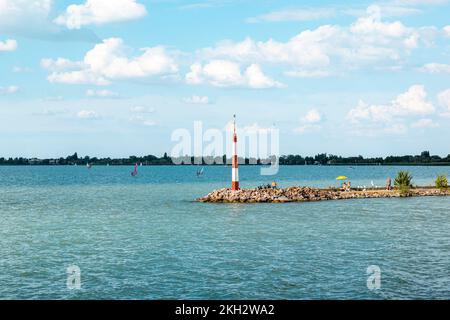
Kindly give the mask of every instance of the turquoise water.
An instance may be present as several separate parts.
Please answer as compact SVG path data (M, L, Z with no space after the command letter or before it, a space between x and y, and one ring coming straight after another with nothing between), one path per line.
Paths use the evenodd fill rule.
M214 189L229 185L231 169L226 167L206 167L203 177L196 178L197 167L141 167L137 179L130 176L131 167L55 167L0 167L0 298L47 299L295 299L408 299L415 298L450 299L450 197L348 200L310 203L272 204L204 204L191 201ZM383 167L282 166L277 176L259 176L259 167L240 167L241 186L248 187L277 180L282 186L297 185L327 186L336 184L334 177L345 174L352 179L352 185L384 185L387 176L394 177L398 170L407 168L412 174L417 185L431 184L438 173L450 173L450 167ZM81 270L81 290L68 290L66 284L66 267L77 264ZM368 289L366 269L371 264L381 268L381 289L372 291Z

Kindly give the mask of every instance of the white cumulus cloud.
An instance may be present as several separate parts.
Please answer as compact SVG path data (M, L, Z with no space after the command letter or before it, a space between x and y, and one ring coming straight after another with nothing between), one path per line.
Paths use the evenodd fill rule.
M304 8L302 9L289 9L270 12L259 16L249 18L246 20L248 23L271 22L294 21L308 21L326 18L332 17L335 13L335 10L330 8Z
M94 32L89 30L70 30L64 27L56 25L52 20L51 14L54 9L54 4L57 1L49 0L0 0L0 33L3 33L36 39L55 41L83 41L92 43L99 41ZM107 3L110 1L102 1Z
M154 108L150 108L142 106L133 106L135 107L130 108L130 112L135 113L139 113L143 114L146 113L151 113L155 112L155 110Z
M450 64L434 63L430 63L426 64L420 69L422 72L433 73L450 73Z
M209 104L209 98L208 96L204 96L192 95L194 96L184 98L183 101L190 104Z
M36 21L40 21L46 18L49 14L51 10L52 6L52 0L35 0L31 1L27 0L0 0L0 29L10 29L18 26L18 24L26 22L31 23Z
M411 126L413 128L422 128L433 127L437 127L440 126L431 119L427 118L422 118L417 121L412 123Z
M48 76L48 80L52 83L75 84L92 84L102 86L111 84L111 82L103 77L90 72L89 70L78 70L80 71L63 72L57 73L59 72L54 72Z
M321 112L316 109L311 109L300 120L301 124L300 126L294 129L294 132L302 134L309 132L314 132L319 131L322 127L320 123L321 123L323 119L323 114L322 116Z
M90 97L107 98L114 98L119 97L119 94L115 92L108 90L100 90L88 89L86 92L86 96Z
M429 114L434 112L435 110L434 106L426 100L427 94L423 85L414 85L409 88L407 92L400 94L392 103L392 111L394 114L405 115L411 114L416 115Z
M41 63L44 67L52 71L48 78L50 82L55 82L71 84L87 84L106 85L110 84L112 80L120 79L137 78L168 75L178 72L178 67L174 59L166 51L164 47L160 46L140 49L141 54L137 56L127 56L129 49L123 43L122 39L118 38L109 38L98 44L92 49L85 54L83 61L71 61L66 59L60 58L56 60L48 59L44 59Z
M135 0L88 0L82 5L73 4L67 7L66 12L55 19L55 24L64 25L70 29L78 29L85 25L94 24L101 24L131 20L143 17L148 13L144 5L139 3Z
M282 87L282 84L270 78L264 74L261 68L258 64L252 64L247 67L244 72L241 72L241 68L238 63L226 60L213 60L203 66L199 63L192 64L190 72L186 76L186 82L189 84L199 84L205 82L218 87L247 87L257 89L280 87Z
M304 124L294 129L294 132L301 134L303 134L309 132L315 132L319 131L322 127L320 125L314 124Z
M82 110L77 113L76 117L80 119L95 119L99 118L99 116L95 111L89 110Z
M450 25L448 25L444 27L443 30L446 36L449 37L450 37Z
M16 50L18 46L17 41L12 39L7 39L9 40L1 41L0 42L0 52L5 51L14 51Z
M334 74L338 71L346 72L367 66L379 67L385 65L398 64L408 57L412 51L424 43L429 43L436 33L434 28L418 28L408 27L399 21L383 21L381 13L381 7L373 5L367 8L366 12L349 26L329 25L323 25L311 30L304 30L285 42L272 39L265 41L257 41L251 38L247 38L240 42L226 41L219 42L214 46L201 49L197 52L200 58L207 61L218 59L229 60L247 64L256 63L260 65L264 63L281 65L287 68L284 75L302 77L322 77Z
M438 99L439 103L445 110L444 109L444 114L445 116L449 116L450 114L450 89L446 89L448 90L443 91L438 94Z
M145 117L141 115L136 115L129 118L130 122L145 126L153 126L157 125L157 121Z
M68 59L63 58L51 59L46 58L41 60L41 67L42 67L51 71L65 71L73 69L75 70L80 68L84 65L83 64L82 62L74 62Z
M18 92L20 87L12 85L11 86L1 87L0 85L0 94L13 94Z
M312 123L317 123L321 121L322 120L322 116L320 112L318 110L314 109L310 110L309 110L305 116L302 119L303 122Z
M347 117L351 122L356 123L361 121L386 122L392 121L395 117L415 115L425 115L434 113L435 107L430 102L426 100L427 95L425 89L422 85L413 85L405 92L399 95L388 104L380 105L369 105L362 101L360 101L357 107L348 112Z
M12 69L13 72L16 73L30 73L34 71L32 69L28 67L18 66L14 66Z

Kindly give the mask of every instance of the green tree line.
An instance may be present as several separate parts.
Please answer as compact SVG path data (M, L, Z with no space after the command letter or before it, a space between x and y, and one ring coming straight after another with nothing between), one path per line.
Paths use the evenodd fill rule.
M225 163L230 164L231 159L224 156L200 158L198 157L187 156L180 158L174 160L165 153L160 157L154 155L138 156L130 156L127 158L101 158L85 156L80 158L76 152L72 155L65 157L49 159L27 158L6 158L0 157L0 165L85 165L89 164L94 165L133 165L136 163L146 165L200 164L205 165L209 164L222 165ZM366 158L362 156L345 157L324 153L313 156L289 155L280 156L278 160L280 165L387 165L450 165L450 154L445 157L441 157L437 155L430 155L430 151L424 151L419 155L390 156ZM255 165L266 164L275 161L274 156L270 159L240 158L239 160L240 164L251 165Z

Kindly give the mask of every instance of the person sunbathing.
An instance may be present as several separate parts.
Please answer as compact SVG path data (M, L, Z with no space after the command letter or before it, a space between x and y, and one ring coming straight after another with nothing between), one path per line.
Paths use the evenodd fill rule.
M350 191L351 189L351 183L349 182L344 182L342 185L342 186L341 190L344 191Z

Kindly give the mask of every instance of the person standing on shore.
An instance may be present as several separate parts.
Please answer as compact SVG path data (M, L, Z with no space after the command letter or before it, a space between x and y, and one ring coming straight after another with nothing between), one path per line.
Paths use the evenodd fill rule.
M391 179L389 176L386 182L386 190L391 190Z

